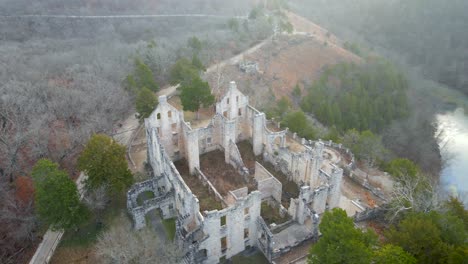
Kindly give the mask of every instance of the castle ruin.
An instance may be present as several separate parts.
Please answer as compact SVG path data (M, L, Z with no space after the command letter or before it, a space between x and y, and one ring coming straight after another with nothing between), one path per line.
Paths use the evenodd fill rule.
M148 150L147 161L152 170L151 179L134 185L128 192L127 207L137 230L145 226L145 215L150 211L156 209L160 211L163 218L176 218L176 240L183 250L185 263L218 263L223 259L228 259L250 247L256 247L271 261L306 240L318 237L318 225L321 215L327 210L338 206L341 194L340 190L343 170L324 158L324 144L299 138L287 130L282 130L266 119L265 114L250 106L248 98L237 89L235 82L231 82L228 91L215 107L215 114L207 125L195 126L184 120L183 112L171 105L166 96L160 96L158 106L145 122ZM137 199L143 192L153 192L154 197L139 204Z

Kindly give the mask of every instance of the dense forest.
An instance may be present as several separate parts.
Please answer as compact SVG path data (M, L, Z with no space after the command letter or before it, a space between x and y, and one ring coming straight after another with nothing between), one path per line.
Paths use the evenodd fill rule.
M392 121L408 115L407 95L408 83L404 76L390 64L381 60L375 60L362 65L342 63L331 67L325 70L320 79L309 88L302 102L302 109L307 112L314 113L317 119L324 124L335 127L340 131L351 129L366 130L371 130L375 132L380 132Z
M235 3L226 3L222 1L212 0L172 1L174 0L137 0L133 1L123 0L103 0L99 1L91 0L77 0L73 1L51 0L32 1L24 0L6 0L2 2L2 7L0 14L4 15L31 14L42 14L93 15L104 15L129 14L133 15L154 14L193 14L197 13L204 14L227 15L240 15L244 16L260 1L252 0L240 0Z
M251 7L251 2L219 5L219 1L194 1L189 4L171 1L142 1L142 6L129 1L46 1L3 1L1 5L0 30L0 236L0 263L19 263L24 250L30 249L38 239L40 223L34 210L32 181L30 176L33 165L41 158L47 158L55 162L70 175L76 176L76 165L77 157L90 136L95 133L105 133L111 135L118 122L133 113L134 100L139 94L124 88L128 85L125 79L141 66L148 70L156 86L163 87L169 83L170 69L179 58L186 57L192 58L193 52L189 40L196 36L200 43L198 58L205 65L230 57L269 36L272 32L272 27L266 18L249 19L239 19L240 29L235 35L228 22L233 21L228 16L237 15L247 16ZM17 16L27 14L53 14L94 15L121 14L170 14L175 12L191 14L205 11L209 14L217 13L221 17L107 18L49 17Z
M397 57L404 60L410 65L418 67L426 77L468 93L468 57L467 53L468 45L468 37L466 33L468 1L460 0L441 1L437 0L416 1L396 0L387 1L381 0L306 0L293 0L288 4L293 10L310 18L347 40L353 40L382 52L382 48L393 53L392 57Z

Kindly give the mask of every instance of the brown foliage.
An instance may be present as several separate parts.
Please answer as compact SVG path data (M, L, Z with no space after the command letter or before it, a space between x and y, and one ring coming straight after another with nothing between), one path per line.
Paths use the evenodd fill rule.
M15 185L16 186L15 195L16 200L23 206L33 202L34 196L34 191L35 191L32 180L30 177L22 176L20 176L16 178Z

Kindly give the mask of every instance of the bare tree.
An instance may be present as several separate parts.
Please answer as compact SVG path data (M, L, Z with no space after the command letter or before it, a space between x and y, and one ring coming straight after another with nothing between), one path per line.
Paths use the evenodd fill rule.
M83 198L84 202L88 208L95 212L96 217L98 222L102 221L101 220L101 215L104 210L107 206L110 200L108 194L108 186L106 185L102 185L98 187L91 190L88 190L85 194Z
M103 263L116 263L120 264L129 263L155 264L162 263L178 263L181 258L180 251L175 244L167 241L163 238L159 237L149 227L137 231L133 229L129 220L126 216L121 215L111 227L108 231L99 236L96 246L98 256Z
M444 197L444 193L440 185L431 179L431 177L423 174L419 174L414 177L407 175L403 175L399 181L400 182L395 183L394 190L392 194L392 199L387 208L389 212L389 220L392 222L403 213L408 211L417 212L427 212L440 209Z
M4 186L4 182L0 182L0 258L0 262L8 264L16 263L16 260L27 247L31 245L31 243L36 237L34 233L37 223L36 218L33 212L32 201L25 204L18 201L11 192L7 191L6 187Z

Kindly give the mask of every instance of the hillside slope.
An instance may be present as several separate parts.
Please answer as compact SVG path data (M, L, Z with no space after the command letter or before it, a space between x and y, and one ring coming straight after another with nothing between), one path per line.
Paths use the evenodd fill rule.
M261 107L283 96L288 96L296 84L303 86L311 83L319 78L323 70L327 66L343 62L351 62L360 63L362 59L341 47L341 41L324 29L317 25L293 13L287 13L295 29L294 34L280 35L265 44L254 52L243 56L244 61L252 61L258 63L259 72L250 74L241 71L238 64L225 66L212 72L207 73L205 77L216 92L219 81L221 90L227 87L228 81L235 80L242 91L250 96L251 100L256 106Z

